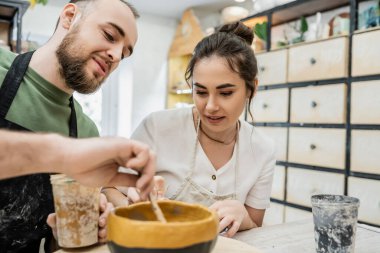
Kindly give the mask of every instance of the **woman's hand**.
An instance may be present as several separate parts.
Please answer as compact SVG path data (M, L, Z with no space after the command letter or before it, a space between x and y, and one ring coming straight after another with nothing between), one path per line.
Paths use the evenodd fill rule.
M116 187L118 190L128 197L129 204L136 203L142 201L141 197L140 192L137 188L133 187ZM153 189L151 193L156 196L157 200L164 199L165 189L165 181L163 177L161 176L154 176L154 185Z
M101 243L105 243L107 234L106 228L106 224L107 218L109 214L113 208L113 205L109 202L107 202L107 199L105 195L101 193L100 196L99 210L100 210L99 222L98 241ZM55 213L50 213L47 219L47 224L51 227L53 234L54 238L57 240L56 216L56 214Z
M255 227L255 224L250 217L244 205L236 200L224 200L222 201L218 201L209 207L212 210L216 212L219 217L220 221L219 226L219 233L228 228L228 231L222 235L227 237L231 237L235 235L237 231L242 230L249 229Z

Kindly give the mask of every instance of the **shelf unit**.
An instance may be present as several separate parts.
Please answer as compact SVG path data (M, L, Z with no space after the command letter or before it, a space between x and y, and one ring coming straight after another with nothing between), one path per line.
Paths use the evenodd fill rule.
M172 108L182 106L186 106L192 104L192 98L191 91L185 80L185 74L186 68L191 58L194 49L196 45L204 36L197 18L191 9L187 9L184 13L176 31L175 37L172 43L169 53L168 77L169 76L167 91L166 108Z
M278 160L275 172L274 188L271 200L274 204L273 222L290 221L296 217L311 216L310 193L330 193L350 195L360 197L362 201L359 217L360 222L380 227L380 199L377 195L380 190L380 167L372 164L380 164L380 154L376 148L376 143L380 143L380 108L380 63L380 50L377 46L380 42L380 28L374 28L357 32L359 3L366 1L352 0L298 0L254 15L243 20L246 23L253 23L261 18L265 17L268 23L267 30L266 52L257 54L259 69L259 83L261 78L269 81L260 85L252 107L254 118L254 122L247 118L254 125L274 136L279 149ZM302 16L308 17L318 12L328 11L348 5L350 12L349 34L319 41L296 44L282 49L271 50L271 35L272 27L297 20ZM330 77L327 69L322 65L314 78L312 73L317 68L304 70L294 75L294 68L308 65L300 55L306 57L311 51L324 49L317 61L331 58L332 53L338 60L334 66L338 64L342 69L334 71ZM322 143L321 149L307 140L314 137L314 141ZM364 185L373 192L365 192L369 196L364 196ZM294 216L287 212L288 208L298 214ZM336 56L338 50L343 54L343 58ZM339 155L330 155L339 150ZM319 151L324 156L316 156ZM361 117L365 111L368 116ZM270 79L278 77L280 81ZM323 143L325 137L327 144ZM319 64L309 63L315 66ZM328 50L332 48L337 51Z
M14 0L2 0L0 3L0 33L2 32L6 34L8 46L12 47L11 43L13 35L13 29L15 26L17 35L16 38L16 48L12 50L20 54L21 50L22 24L22 18L24 14L28 8L30 4L28 1Z

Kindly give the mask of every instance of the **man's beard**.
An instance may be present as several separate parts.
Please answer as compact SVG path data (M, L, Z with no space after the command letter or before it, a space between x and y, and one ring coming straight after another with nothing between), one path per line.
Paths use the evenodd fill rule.
M83 48L77 46L76 44L79 40L77 35L80 27L75 27L73 31L67 35L62 41L56 52L56 56L57 56L60 67L59 68L60 74L64 79L68 88L69 88L83 94L89 94L95 92L101 85L105 78L99 79L95 77L89 77L85 70L85 65L91 58L91 56L86 57L80 55L80 52L84 51Z

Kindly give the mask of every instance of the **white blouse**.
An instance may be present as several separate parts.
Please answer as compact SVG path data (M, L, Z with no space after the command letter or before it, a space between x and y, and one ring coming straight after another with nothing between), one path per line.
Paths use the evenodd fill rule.
M166 187L166 197L170 198L178 189L191 168L195 145L197 136L193 121L192 108L180 108L155 112L146 117L132 135L132 139L138 140L147 144L155 151L157 158L157 174L165 177ZM275 164L275 146L273 140L268 137L248 123L243 121L240 128L238 146L238 154L234 154L239 159L237 168L236 187L236 192L237 198L240 202L257 209L264 209L269 207L272 182ZM235 189L235 172L233 158L218 170L215 169L198 142L195 167L193 178L194 182L217 195L224 195L233 193Z

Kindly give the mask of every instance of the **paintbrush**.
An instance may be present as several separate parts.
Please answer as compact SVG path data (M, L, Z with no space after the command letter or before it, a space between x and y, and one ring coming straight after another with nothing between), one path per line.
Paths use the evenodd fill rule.
M164 216L162 211L157 202L156 196L154 194L150 193L149 194L149 199L151 203L152 209L156 216L157 220L163 223L167 223L167 222Z
M158 221L162 222L163 223L167 223L162 211L159 206L157 202L157 199L155 195L151 193L149 193L149 197L148 197L151 203L152 209ZM122 173L131 174L139 176L141 174L129 168L119 167L118 172Z

